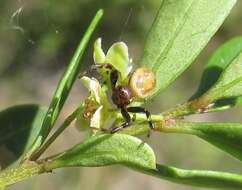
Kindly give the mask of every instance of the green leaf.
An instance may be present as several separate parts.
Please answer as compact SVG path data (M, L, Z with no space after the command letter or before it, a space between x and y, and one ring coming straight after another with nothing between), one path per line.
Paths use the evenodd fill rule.
M225 151L242 161L242 124L238 123L206 123L204 124L194 124L192 127L193 130L197 130L199 132L198 136L211 143L212 144Z
M221 46L213 55L208 62L203 73L201 81L198 89L196 93L193 95L191 99L193 99L197 98L206 93L209 89L213 87L213 86L226 71L226 69L231 66L229 65L238 57L241 52L242 54L242 37L240 36L241 37L236 37L230 40ZM242 104L242 97L228 97L230 98L226 98L218 99L215 103L215 104L212 108L208 110L209 112L214 111L218 111L230 108L234 106ZM222 96L224 93L223 89L220 95ZM216 97L214 97L213 96L211 101Z
M21 105L8 108L0 112L0 146L5 145L9 151L11 151L15 156L16 161L25 151L29 149L31 145L38 135L42 123L47 110L46 108L40 107L37 105L30 104L28 105ZM13 162L13 160L8 160L9 162ZM6 163L9 164L11 163Z
M93 19L82 39L72 58L61 79L58 84L57 88L53 97L47 113L44 120L38 139L36 139L35 144L34 146L33 144L34 149L39 146L41 145L48 135L54 124L66 100L73 85L73 84L77 77L80 71L81 66L80 61L86 48L91 36L93 33L103 14L103 10L99 10Z
M242 51L242 36L238 37L236 37L223 44L222 46L218 48L209 60L205 67L199 87L197 91L193 96L192 99L198 98L202 95L217 82L221 74Z
M211 188L229 190L241 190L242 188L242 177L241 175L229 173L213 171L199 170L189 170L181 169L174 167L162 165L157 165L157 167L154 171L154 169L143 171L145 170L139 170L139 171L153 176L171 181L177 183L189 185L206 188Z
M81 143L68 150L59 156L52 158L52 160L48 167L52 168L52 169L61 167L80 166L103 166L115 164L122 164L134 168L155 169L155 156L153 151L147 144L143 142L139 139L132 136L121 134L117 134L113 135L105 134L106 135L93 136Z
M196 135L201 138L221 149L226 152L238 159L242 161L242 124L240 123L219 123L191 122L184 122L180 121L173 125L168 127L167 132L181 133L190 134ZM165 129L160 129L163 130Z
M238 97L242 95L242 52L237 56L235 57L231 64L229 64L225 70L224 70L216 83L202 96L199 99L200 102L204 102L205 104L214 102L218 100L223 99Z
M152 97L164 90L168 86L190 65L205 46L223 22L236 2L236 0L163 0L160 9L148 35L145 45L142 59L141 60L141 65L151 68L156 73L157 81L156 87L151 96Z

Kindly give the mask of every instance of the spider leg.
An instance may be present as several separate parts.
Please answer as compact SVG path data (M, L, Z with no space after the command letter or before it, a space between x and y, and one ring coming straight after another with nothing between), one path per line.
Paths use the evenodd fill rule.
M118 80L119 74L118 76L118 72L115 68L115 70L111 70L110 78L111 84L112 89L115 89L116 84Z
M125 120L125 122L118 127L112 128L111 131L112 134L117 132L118 131L129 126L131 122L131 118L126 108L124 107L122 108L121 109L121 113L123 117Z
M114 67L110 64L106 63L108 64L95 64L91 66L91 69L94 70L100 68L105 68L110 70L114 70Z
M135 113L145 113L147 118L148 122L150 128L153 129L155 128L154 124L151 119L151 115L149 111L142 107L138 107L138 106L136 107L128 107L127 110L128 112Z
M111 71L110 76L111 85L112 89L114 89L118 80L119 74L118 75L118 70L117 70L110 64L94 64L96 65L92 65L91 69L105 68L110 70Z

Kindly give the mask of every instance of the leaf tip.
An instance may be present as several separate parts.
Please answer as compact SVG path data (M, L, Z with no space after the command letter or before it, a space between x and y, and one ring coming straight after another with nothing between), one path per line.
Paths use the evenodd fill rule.
M103 9L99 9L97 12L97 16L102 17L104 13L104 10Z

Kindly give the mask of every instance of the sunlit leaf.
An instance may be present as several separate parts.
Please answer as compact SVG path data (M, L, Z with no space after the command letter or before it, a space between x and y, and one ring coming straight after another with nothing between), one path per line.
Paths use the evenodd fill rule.
M210 123L212 124L197 124L193 126L193 130L197 129L200 133L198 136L202 138L216 146L225 151L229 153L238 159L242 161L242 124L236 123L225 123L217 124Z
M160 9L150 31L145 44L141 65L151 68L156 73L157 81L156 89L154 91L151 97L162 91L168 86L191 64L220 26L231 10L237 0L163 0L161 4Z
M92 137L70 149L65 152L58 157L54 157L52 163L49 164L51 168L67 167L74 166L102 166L116 164L122 164L134 168L138 167L148 169L155 169L155 156L153 151L147 144L143 142L139 139L131 136L122 134L118 134L112 135L106 134Z
M205 67L199 87L197 91L193 96L192 99L197 98L206 92L209 88L213 86L219 78L222 72L227 68L229 64L231 64L234 59L242 52L242 37L235 37L222 45L222 46L218 48L209 60Z
M156 169L154 171L154 169L143 171L145 170L140 170L138 171L143 172L146 174L152 175L159 178L171 181L172 182L189 185L205 188L221 189L228 190L241 190L242 188L242 177L241 175L223 172L214 171L198 170L187 170L169 166L164 165L160 165L158 164Z
M216 123L194 122L184 122L180 121L175 124L170 126L168 130L171 129L175 132L189 134L197 135L198 136L210 143L214 145L238 159L242 161L242 124L240 123Z
M66 100L73 85L73 84L77 77L80 71L81 66L81 62L80 61L83 56L84 52L92 34L97 26L97 25L102 17L103 13L103 10L99 10L93 19L82 39L79 44L73 56L62 77L58 85L53 97L47 113L46 115L42 126L38 137L36 140L34 146L33 144L33 149L36 149L41 145L48 135L54 124Z
M221 74L218 80L204 95L199 98L201 100L198 100L205 103L207 102L209 103L214 102L221 99L229 98L238 97L242 95L242 52L237 56L236 56L232 62L226 68Z
M0 146L6 146L8 150L14 154L14 159L16 160L27 150L28 150L40 131L40 127L42 124L45 115L48 109L39 106L30 104L31 105L22 105L11 107L7 109L0 112ZM15 160L6 160L6 164L9 164ZM4 155L1 155L2 160Z
M240 36L241 37L236 37L223 44L220 48L218 48L209 60L205 67L199 87L196 93L192 96L191 100L198 98L208 91L218 80L221 75L226 69L233 61L242 51L242 37ZM213 107L206 111L210 112L217 111L221 111L232 107L238 105L242 104L242 97L234 97L230 98L220 99L216 101Z

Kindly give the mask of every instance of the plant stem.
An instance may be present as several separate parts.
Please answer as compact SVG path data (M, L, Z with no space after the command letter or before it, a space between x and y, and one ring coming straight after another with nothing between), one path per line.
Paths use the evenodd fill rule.
M45 151L56 139L63 131L67 128L80 113L83 108L83 104L81 104L72 114L68 116L62 124L52 135L38 150L31 155L30 160L37 160Z
M198 135L198 131L193 130L190 126L189 128L190 125L185 125L189 122L183 122L179 120L169 119L171 120L167 120L159 121L155 122L155 127L154 131L160 132L163 133L172 133L187 134ZM146 122L142 122L142 123L135 124L130 127L124 129L119 132L122 133L136 136L148 134L154 130L151 130Z
M183 104L179 104L177 105L173 108L164 112L162 112L162 114L165 118L169 119L171 118L175 118L183 116L192 114L197 112L197 109L194 109L192 106L192 102L187 102Z
M197 112L191 107L191 103L187 103L177 106L173 109L158 115L151 115L151 119L155 124L156 128L153 130L166 133L175 133L192 134L196 134L191 128L187 127L185 122L180 122L179 117L185 115ZM38 163L34 162L26 161L20 165L15 168L3 170L0 174L0 189L4 188L4 187L15 183L29 177L46 172L48 172L56 168L56 166L52 166L48 159L44 159ZM30 160L37 160L45 151L56 139L71 123L80 113L83 108L83 103L70 115L68 116L62 124L44 144L35 152L31 155ZM135 114L135 121L131 127L125 129L120 131L120 133L124 133L132 135L150 134L150 129L148 125L146 115L137 113L139 114ZM122 115L118 110L116 113L116 120L124 119Z
M26 178L39 174L45 172L49 172L46 170L45 169L43 164L38 164L34 162L27 162L29 163L25 163L15 168L11 168L4 170L0 173L0 189L2 189L5 187L15 183L21 181Z
M190 104L186 104L180 105L169 111L164 114L164 117L162 114L156 115L151 115L151 118L153 122L157 124L157 126L155 130L162 132L183 133L187 133L187 131L184 131L186 128L181 129L180 127L173 127L175 126L169 127L167 124L171 119L177 117L185 115L190 114L195 111L191 108ZM30 156L30 160L34 161L38 159L45 151L56 139L71 123L77 116L82 111L84 104L81 104L73 113L66 118L66 119L62 124L45 143L35 152ZM132 129L128 128L128 130L124 132L126 133L135 135L148 134L149 134L150 130L150 129L145 126L143 128L139 123L139 127L135 127L135 123L133 127L132 125ZM141 114L137 113L139 114L135 114L135 121L138 122L146 122L147 120L146 116L145 114ZM123 119L123 118L122 114L118 111L116 113L116 118L119 119Z
M30 160L32 160L33 161L38 159L45 151L56 139L71 123L77 116L82 110L84 105L82 103L72 114L68 116L62 124L52 135L41 147L30 156ZM182 106L184 107L178 107L171 112L170 111L169 117L173 117L181 114L187 112L187 113L190 111L188 111L186 106ZM153 122L158 123L162 123L165 121L163 115L159 114L160 115L151 115L151 118ZM135 129L135 132L131 132L132 134L134 133L138 135L139 134L149 133L149 132L146 127L142 128L139 124L139 129L132 127L132 129ZM135 114L135 121L140 122L146 122L147 120L146 116L143 114ZM122 114L118 111L116 114L117 119L123 119L123 118ZM162 131L165 132L166 128L163 128ZM170 128L172 129L167 131L170 131L176 129L174 128Z
M181 104L176 105L175 107L162 113L162 114L166 119L183 117L184 116L194 114L198 114L212 112L217 110L212 108L214 104L206 99L207 98L200 97L200 98ZM223 108L221 109L225 109L227 108Z

